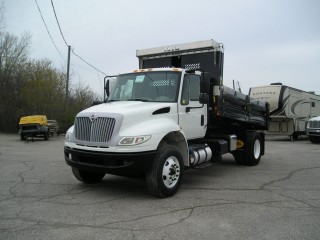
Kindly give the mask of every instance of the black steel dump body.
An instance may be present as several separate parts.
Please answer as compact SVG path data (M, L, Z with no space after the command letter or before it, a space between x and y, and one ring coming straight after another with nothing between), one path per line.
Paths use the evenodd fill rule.
M223 68L224 52L223 45L213 40L202 41L184 44L180 44L141 50L137 50L137 56L139 59L139 69L173 67L194 70L199 70L203 72L202 76L210 87L208 109L208 127L229 127L234 125L242 127L248 130L264 130L268 128L269 110L269 105L265 102L254 99L238 91L236 91L223 85Z

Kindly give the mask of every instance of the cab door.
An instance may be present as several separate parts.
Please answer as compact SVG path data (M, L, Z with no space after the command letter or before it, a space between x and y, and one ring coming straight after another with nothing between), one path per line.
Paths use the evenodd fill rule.
M179 124L188 139L192 139L201 138L205 136L207 127L207 106L205 103L204 105L199 103L200 89L200 80L201 76L197 74L185 74L182 85L182 89L180 97L180 101L178 103L178 108Z

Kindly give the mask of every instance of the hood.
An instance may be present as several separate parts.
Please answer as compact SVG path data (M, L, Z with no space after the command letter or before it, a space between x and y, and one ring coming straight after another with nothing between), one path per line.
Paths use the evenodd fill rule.
M137 121L137 120L149 118L154 115L167 113L172 112L172 107L177 104L175 103L142 102L138 101L119 101L115 102L111 102L105 103L99 105L93 106L78 113L82 115L91 115L97 113L97 114L104 113L110 116L115 115L123 115L123 124L128 124L126 123Z
M316 116L318 117L314 117L310 119L308 120L310 121L320 121L320 116Z

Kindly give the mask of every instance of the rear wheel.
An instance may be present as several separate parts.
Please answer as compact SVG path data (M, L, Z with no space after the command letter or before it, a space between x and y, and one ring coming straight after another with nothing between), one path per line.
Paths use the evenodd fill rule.
M103 178L105 175L105 173L98 173L90 172L82 170L80 170L76 168L72 167L72 171L75 178L81 182L86 183L93 183L100 182Z
M240 165L244 165L245 163L245 158L244 151L242 150L237 150L231 153L233 154L233 155L236 163Z
M261 156L262 150L262 142L260 134L253 132L252 133L248 133L247 137L247 141L245 152L245 164L250 166L254 166L258 164L259 164Z
M177 192L180 185L183 174L184 167L182 157L180 153L179 149L172 145L162 144L159 148L155 158L150 168L147 172L146 177L148 189L151 194L160 197L168 197L173 195Z

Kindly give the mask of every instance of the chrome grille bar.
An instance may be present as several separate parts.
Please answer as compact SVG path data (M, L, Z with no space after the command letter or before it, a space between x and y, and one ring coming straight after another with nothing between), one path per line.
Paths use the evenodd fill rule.
M75 124L75 137L77 140L93 142L109 142L112 136L115 124L115 119L113 118L101 117L96 118L94 121L91 121L89 117L76 117Z
M310 128L320 128L320 121L310 121L309 124Z

